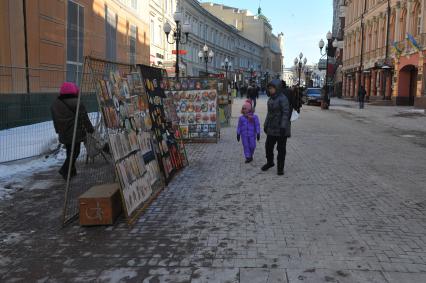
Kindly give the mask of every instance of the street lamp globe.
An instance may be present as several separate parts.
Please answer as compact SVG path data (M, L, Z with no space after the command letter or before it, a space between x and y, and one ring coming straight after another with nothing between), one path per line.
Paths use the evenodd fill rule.
M204 52L208 52L209 49L207 45L204 45L203 50Z
M294 59L294 65L297 65L299 61L297 57Z
M303 54L302 51L299 55L299 58L302 59L303 58Z
M208 55L210 57L208 58L213 58L214 57L214 53L211 49Z
M200 61L203 57L204 56L203 51L199 51L198 56L200 59Z
M167 35L170 34L170 33L172 29L172 28L169 22L165 22L165 24L163 26L163 30Z
M322 50L324 48L325 44L324 40L322 38L319 42L319 44L318 44L320 49Z
M189 23L185 23L182 27L182 32L186 34L189 34L191 31L191 25Z
M231 70L233 65L232 62L229 62L229 67Z
M329 31L326 36L327 40L331 40L332 39L332 35L331 31Z
M225 68L225 63L223 61L221 64L222 69L223 68Z
M303 63L304 61L304 65L308 64L307 63L307 58L305 56Z
M178 23L182 21L182 13L177 11L176 11L173 16L174 19L176 23Z
M227 64L229 63L229 61L228 57L226 57L224 63Z
M336 48L337 48L338 44L337 38L336 40L335 38L332 44L333 47Z

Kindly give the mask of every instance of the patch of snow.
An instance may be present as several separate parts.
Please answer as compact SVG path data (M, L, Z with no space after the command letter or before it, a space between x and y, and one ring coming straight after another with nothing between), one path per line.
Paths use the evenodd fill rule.
M117 268L119 269L106 270L102 272L98 278L99 283L100 282L109 282L113 283L116 282L120 282L132 279L137 277L137 273L134 269L126 268Z
M11 199L11 195L17 191L24 189L27 190L35 190L47 188L52 184L52 180L39 180L35 182L31 177L34 173L46 171L52 168L57 167L62 163L65 158L65 150L60 150L57 154L46 157L41 157L29 160L25 160L4 164L0 164L0 200L6 200Z

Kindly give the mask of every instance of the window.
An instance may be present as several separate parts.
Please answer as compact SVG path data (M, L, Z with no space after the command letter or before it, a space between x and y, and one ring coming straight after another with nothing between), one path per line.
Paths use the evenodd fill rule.
M137 10L137 0L131 0L131 7L136 10Z
M83 54L84 32L84 7L76 3L69 0L68 2L67 19L67 63L66 67L67 71L66 77L67 81L72 82L79 84L81 80L81 76L83 65Z
M138 31L137 26L133 25L130 25L130 29L129 46L129 60L130 64L136 64L136 49L137 37L137 33Z
M162 31L161 33L162 29L161 25L159 25L158 24L157 29L155 32L155 36L156 34L155 39L156 39L155 42L156 45L161 46L162 44L162 33L163 35Z
M105 16L106 32L106 59L113 61L117 60L116 59L116 45L117 23L117 16L113 13L109 11L107 6L105 6L105 10L106 18Z
M155 32L154 28L155 28L154 22L152 19L150 22L150 42L152 43L154 42Z

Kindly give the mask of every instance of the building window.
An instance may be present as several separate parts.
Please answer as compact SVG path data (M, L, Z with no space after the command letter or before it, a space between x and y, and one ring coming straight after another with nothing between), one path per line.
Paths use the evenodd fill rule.
M117 23L117 17L113 12L109 11L107 6L105 6L105 10L106 18L105 16L106 32L106 59L113 61L117 60L116 59L116 45Z
M84 33L84 7L74 2L69 0L68 2L67 19L67 61L66 67L67 71L66 76L67 81L72 82L79 84L81 81L81 76L83 65L83 55Z
M154 43L155 33L155 27L154 22L152 19L150 22L150 40L151 44Z
M137 30L138 32L137 26L133 25L130 25L130 29L129 46L129 60L130 64L136 64L136 52L137 34Z
M157 46L161 46L162 44L162 33L163 35L162 31L161 33L162 29L161 25L159 25L158 24L157 29L155 32L155 36L156 34L155 39L156 39L155 43Z
M136 10L137 10L137 0L131 0L131 7Z

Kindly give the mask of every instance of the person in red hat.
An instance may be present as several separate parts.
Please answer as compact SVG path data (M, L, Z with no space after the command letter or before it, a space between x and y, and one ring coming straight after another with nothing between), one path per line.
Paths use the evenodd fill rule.
M69 166L71 160L72 144L74 132L75 119L78 101L79 90L78 86L70 82L64 82L60 89L60 94L53 102L51 106L51 112L55 130L59 137L59 142L65 145L66 151L66 159L59 172L65 180L68 174ZM74 177L77 173L75 165L75 162L79 155L81 143L86 139L86 132L93 133L94 129L91 123L84 105L80 105L75 141L74 153L72 159L71 177Z

